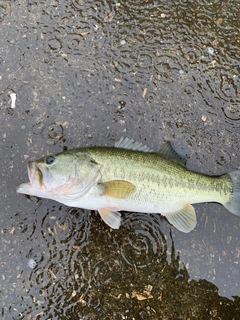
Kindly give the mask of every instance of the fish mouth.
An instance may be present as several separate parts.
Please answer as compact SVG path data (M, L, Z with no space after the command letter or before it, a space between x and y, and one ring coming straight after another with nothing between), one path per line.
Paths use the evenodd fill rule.
M39 186L39 188L42 184L42 174L41 170L38 167L34 161L30 161L29 163L28 161L27 168L28 172L29 184L32 186Z
M46 188L43 181L43 174L41 170L38 165L34 161L30 161L29 163L28 161L27 168L28 172L29 182L24 183L18 186L16 190L18 192L16 193L21 193L31 195L35 195L39 193L40 192L44 192L44 191Z
M38 165L34 161L30 161L27 166L28 172L29 182L32 187L37 187L41 188L45 187L44 183L43 182L43 174L41 170Z
M60 181L56 186L54 183L52 175L49 169L40 162L38 165L38 161L29 161L27 165L27 167L29 182L24 183L17 187L17 192L19 193L23 193L31 195L37 195L49 192L53 193L54 192L64 192L70 188L70 184L72 184L72 179L71 175L61 186Z

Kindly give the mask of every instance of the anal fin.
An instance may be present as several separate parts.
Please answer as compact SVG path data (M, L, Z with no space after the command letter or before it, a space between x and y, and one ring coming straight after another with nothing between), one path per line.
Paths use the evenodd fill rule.
M182 209L176 212L169 214L166 215L166 217L170 223L176 227L179 230L183 232L187 233L194 229L194 228L196 225L196 217L195 210L193 206L189 204L186 204Z
M121 215L118 211L114 211L113 208L103 208L98 210L99 213L104 222L112 228L115 229L119 229L121 222Z

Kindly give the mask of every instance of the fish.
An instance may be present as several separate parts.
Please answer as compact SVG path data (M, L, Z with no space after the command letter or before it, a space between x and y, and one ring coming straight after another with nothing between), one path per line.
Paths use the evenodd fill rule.
M167 218L168 222L181 231L187 233L194 229L197 221L195 210L192 204L207 202L216 202L222 204L227 210L235 215L240 216L240 170L235 171L218 176L211 176L188 170L186 166L187 159L176 152L169 141L156 150L153 150L139 142L126 138L122 138L112 147L97 146L91 147L83 147L64 151L54 155L50 155L35 161L29 161L27 166L29 181L17 187L17 192L28 195L51 199L68 206L98 211L103 221L113 229L118 229L121 224L121 211L151 213L161 214Z

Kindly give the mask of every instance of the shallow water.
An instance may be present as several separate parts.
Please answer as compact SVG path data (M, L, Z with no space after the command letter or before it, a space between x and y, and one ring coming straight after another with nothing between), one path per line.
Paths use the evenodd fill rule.
M179 153L189 155L188 168L210 174L220 174L240 168L239 56L239 1L92 1L70 0L64 1L0 0L0 73L1 193L0 299L2 303L0 317L6 319L237 319L240 311L240 237L240 218L231 214L218 204L195 205L198 223L194 231L184 234L171 227L162 216L134 213L124 213L121 229L113 231L103 223L97 213L68 207L46 199L16 195L15 187L27 179L26 163L28 159L35 159L47 154L86 145L113 145L122 135L140 141L154 149L167 140L171 140ZM10 95L13 91L17 95L16 106L12 109Z

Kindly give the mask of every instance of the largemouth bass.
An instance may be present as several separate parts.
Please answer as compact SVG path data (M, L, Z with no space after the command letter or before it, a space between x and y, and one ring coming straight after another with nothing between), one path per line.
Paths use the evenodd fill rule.
M97 210L105 223L116 230L121 225L121 215L119 211L130 211L150 213L159 213L165 216L171 224L181 231L188 233L196 226L196 215L192 204L206 202L218 202L234 214L240 216L240 170L235 171L221 176L209 176L191 171L186 168L186 159L177 154L169 142L153 152L143 145L132 140L122 138L114 147L88 147L75 149L48 156L39 160L28 162L28 174L30 182L22 184L17 188L17 192L40 197L52 199L69 206L93 210Z

